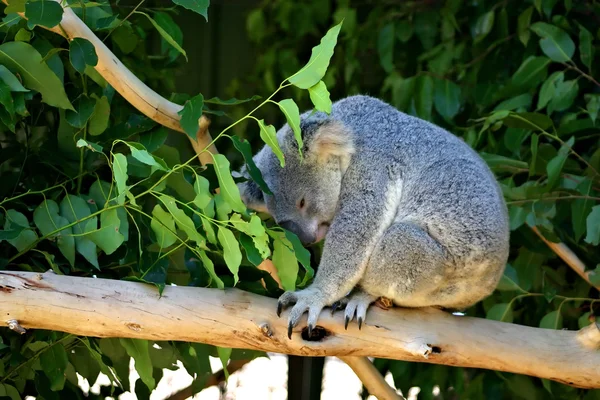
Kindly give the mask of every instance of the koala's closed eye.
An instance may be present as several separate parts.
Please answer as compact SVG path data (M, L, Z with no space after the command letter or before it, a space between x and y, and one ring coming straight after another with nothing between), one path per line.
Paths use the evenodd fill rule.
M302 210L303 209L305 208L306 202L304 197L297 203L297 207Z

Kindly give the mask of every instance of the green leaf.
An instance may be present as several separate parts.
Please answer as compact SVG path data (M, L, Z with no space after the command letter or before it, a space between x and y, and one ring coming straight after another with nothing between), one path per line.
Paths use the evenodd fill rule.
M29 92L29 90L24 87L16 76L9 70L3 65L0 65L0 81L2 81L9 87L12 92Z
M169 169L165 162L161 159L149 153L140 143L130 142L124 142L129 148L131 152L132 157L144 164L148 165L152 167L152 172L156 171L154 170L168 171Z
M227 370L227 365L229 360L231 356L232 350L233 349L229 348L216 347L222 366L225 378L227 380L229 376L229 372Z
M125 196L128 190L126 183L128 177L127 172L127 161L126 157L122 154L118 153L113 155L113 161L112 165L113 173L113 177L116 184L118 193L119 195L117 199L118 204L124 204Z
M562 79L558 79L555 83L555 92L553 97L548 106L548 112L552 113L556 111L563 111L571 107L577 96L579 91L579 87L577 79L562 82Z
M19 230L20 226L20 233L15 239L6 239L8 243L15 247L20 252L28 248L37 241L38 237L35 231L30 228L29 223L25 215L15 210L10 209L6 211L4 226L4 230Z
M241 264L242 256L239 246L239 244L234 235L234 234L229 230L220 226L218 228L218 239L224 251L223 256L227 266L234 276L234 286L239 281L238 272L240 264Z
M523 44L526 47L530 37L529 25L530 27L531 18L533 10L533 6L529 6L526 10L522 12L518 18L517 25L517 32L519 39Z
M496 304L489 309L485 318L489 319L511 323L513 320L513 315L512 308L510 303L500 303Z
M25 5L25 16L28 20L28 24L31 28L35 25L40 25L49 28L53 28L61 22L64 11L60 4L53 0L29 0Z
M44 373L49 380L51 385L50 388L53 391L59 391L63 389L66 378L65 372L67 367L68 361L67 354L64 347L60 344L54 344L42 352L40 356L40 363Z
M508 111L517 110L527 109L531 106L532 100L532 95L528 93L525 93L506 100L497 105L494 109L494 111L503 110L510 110Z
M5 15L6 14L15 13L25 12L25 5L27 1L28 0L8 0L8 4L4 10Z
M103 152L103 148L99 145L96 143L91 142L81 139L79 139L76 144L77 149L78 148L85 147L89 149L90 151L95 152L101 153Z
M5 110L10 114L11 118L15 118L14 117L15 112L14 101L11 94L10 87L3 82L0 82L0 105L3 105Z
M165 142L168 136L168 132L166 128L161 126L157 129L150 132L144 133L140 135L139 141L148 151L152 153L160 148Z
M59 205L53 200L44 200L34 211L33 219L36 226L44 237L60 228L69 224L69 221L65 218L59 215ZM71 266L75 266L75 239L72 235L72 228L68 227L51 236L53 237L57 237L57 245L62 253L69 262Z
M161 26L155 21L147 14L139 11L135 11L135 13L144 15L149 20L165 41L182 54L183 54L187 61L187 55L185 51L175 39ZM177 4L177 1L173 1Z
M22 399L20 395L18 390L13 386L8 384L1 383L0 386L0 396L7 397L8 397L12 400L20 400Z
M95 67L99 61L93 44L86 39L77 37L70 42L69 58L73 67L81 74L85 73L86 66Z
M195 12L203 16L208 23L208 8L210 4L210 0L171 0L176 4Z
M199 127L199 119L201 119L204 100L202 93L198 95L186 101L182 110L177 113L181 116L180 123L186 134L190 137L195 140Z
M298 273L298 263L295 254L293 245L287 238L285 232L275 231L268 231L269 235L274 239L273 246L273 255L272 260L277 270L283 289L287 291L294 291L296 286L296 280Z
M547 74L548 66L551 62L548 58L543 56L537 57L532 57L527 58L520 66L511 79L512 85L518 88L522 92L523 92L535 87L546 78Z
M591 312L587 312L583 314L578 318L578 323L579 329L581 329L591 324L590 318Z
M286 118L287 122L289 126L292 130L294 134L299 150L301 156L302 152L303 142L300 128L300 116L299 109L296 103L291 99L284 99L278 103L281 110L284 114ZM311 94L311 101L313 95L310 87L309 92ZM313 104L319 109L314 101L313 100ZM324 83L321 80L320 83Z
M305 269L307 273L301 284L301 286L305 285L314 275L314 271L310 264L310 260L311 254L302 244L299 239L295 234L291 232L286 230L285 232L285 236L290 243L292 244L296 259Z
M575 49L575 44L567 33L561 29L555 26L542 22L536 22L530 26L530 29L543 39L540 40L540 46L545 54L554 61L561 62L566 62L572 59Z
M424 75L417 78L416 82L415 93L415 108L417 116L425 120L431 120L431 111L433 104L433 80L429 75Z
M579 36L579 50L581 62L591 71L592 67L592 62L594 58L595 49L592 45L593 38L591 33L587 29L581 25L578 26L580 31Z
M434 92L434 104L437 112L443 117L448 120L451 120L459 112L461 105L461 88L453 82L448 80L438 80L435 81Z
M76 128L83 128L91 117L94 111L95 105L95 101L92 99L84 95L81 96L73 102L74 110L67 110L65 114L65 118L70 125Z
M490 11L485 13L480 16L476 22L474 29L474 38L475 43L477 43L485 38L491 31L494 24L495 16L494 11Z
M165 195L160 195L159 199L165 206L168 211L173 217L178 228L185 232L189 239L195 242L197 246L204 246L205 242L204 238L200 235L196 229L194 224L191 218L185 214L185 212L178 207L175 199L169 196Z
M500 291L515 291L524 292L524 290L520 287L516 281L518 280L515 269L510 266L507 266L505 272L502 277L496 289Z
M203 265L209 274L212 279L216 282L218 288L220 289L224 289L224 283L216 273L214 267L212 260L208 257L204 251L201 250L197 253L199 253Z
M30 42L31 39L33 35L32 32L24 28L21 28L15 35L14 39L16 40L14 41Z
M587 235L584 242L597 246L600 242L600 205L595 205L592 209L586 220L587 228Z
M586 101L586 108L593 123L594 125L598 114L600 110L600 95L598 94L587 94L583 96Z
M73 110L73 107L69 101L65 92L63 84L46 63L42 61L42 56L29 44L22 42L8 42L0 45L0 63L9 69L12 73L18 73L23 79L26 87L37 91L42 94L42 101L52 106ZM58 3L48 0L53 3L60 7Z
M167 212L158 204L156 204L152 212L153 219L151 221L151 228L156 236L157 242L161 249L173 245L177 240L175 222L171 214Z
M324 76L328 67L330 60L333 55L339 32L343 21L331 28L321 40L320 44L312 48L311 56L307 64L291 77L287 79L290 83L302 89L307 89L317 84Z
M267 194L272 195L272 193L269 189L253 159L252 150L249 142L237 136L231 136L232 141L234 146L242 155L246 163L247 170L253 180L260 188L263 192Z
M218 97L213 97L209 99L205 99L204 102L205 103L221 105L225 105L227 106L243 104L244 103L257 100L261 98L261 96L257 95L252 96L252 97L244 99L230 98L232 99L223 100Z
M110 104L106 96L102 96L101 98L97 98L92 115L89 121L88 131L90 135L95 136L102 134L107 128L109 123L110 111Z
M220 189L220 193L225 201L229 204L233 210L242 214L246 213L246 208L240 197L240 193L238 188L234 181L230 171L230 166L229 162L225 156L221 154L215 154L213 157L215 170L218 180Z
M200 175L196 175L196 178L194 184L194 190L196 194L193 202L199 209L204 211L210 204L212 200L212 196L210 192L210 184L208 180Z
M552 311L544 316L540 322L539 328L550 329L561 329L563 326L563 320L562 316L559 311Z
M480 155L486 162L491 169L496 170L509 170L518 169L520 170L529 168L526 162L495 154L492 154L481 152Z
M583 198L581 199L576 199L571 202L571 207L572 223L576 241L578 241L583 237L586 232L586 220L592 209L594 202L592 198ZM581 195L589 197L593 196L592 193L592 181L586 178L582 182L577 185L577 190Z
M394 68L394 42L395 38L394 29L394 22L385 25L379 30L377 48L379 56L380 64L386 73L390 73Z
M0 241L5 240L12 240L17 238L23 230L22 226L14 229L6 230L0 230Z
M60 204L60 214L71 223L78 222L71 228L75 237L75 247L78 253L82 255L86 260L99 269L97 257L97 245L84 235L97 229L97 217L88 218L91 214L89 207L83 199L77 196L69 194L63 198Z
M239 241L246 253L247 258L249 262L256 266L260 265L264 259L261 254L255 246L253 238L245 234L241 233L239 237Z
M332 107L332 103L330 98L330 94L324 82L322 81L318 81L320 82L313 86L308 89L311 101L317 110L330 114Z
M556 82L562 82L564 79L564 71L556 71L544 82L541 88L539 93L537 106L536 110L541 110L554 98L556 90Z
M574 137L572 137L560 148L556 157L549 161L546 167L548 177L547 186L550 190L558 183L562 169L574 143Z
M135 339L128 339L122 338L118 340L125 349L128 355L134 359L135 363L135 368L139 375L143 383L147 386L150 391L154 390L156 384L153 375L153 367L149 352L149 343L147 340Z
M266 143L272 150L279 160L282 168L284 167L285 163L283 152L281 150L279 144L277 140L276 132L275 128L271 125L265 125L264 120L260 119L262 120L257 120L260 130L260 136L264 143Z
M121 222L117 210L113 208L103 211L100 216L100 229L92 232L86 236L108 255L109 255L118 249L125 240L124 235L120 233Z
M518 113L511 112L504 120L504 124L508 127L515 128L533 130L546 130L553 125L552 121L547 115L539 113L526 112L522 112Z

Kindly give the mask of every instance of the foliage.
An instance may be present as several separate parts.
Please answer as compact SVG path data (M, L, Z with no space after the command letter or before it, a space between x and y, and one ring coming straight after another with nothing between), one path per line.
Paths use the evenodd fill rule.
M220 288L233 286L272 297L282 293L269 275L255 268L264 258L272 258L287 289L307 285L317 262L301 247L296 237L248 210L242 205L229 164L244 160L254 180L266 186L251 160L251 148L266 142L285 163L274 136L276 123L289 121L299 142L298 115L300 109L330 110L329 91L335 99L354 93L374 93L402 110L434 122L461 136L486 159L500 180L509 206L512 234L511 258L502 282L492 297L469 310L467 314L553 329L576 329L592 320L597 292L560 261L528 228L535 226L550 240L566 242L600 277L596 247L600 239L600 154L596 121L600 105L600 85L593 77L597 67L597 5L580 2L543 0L527 3L485 1L469 5L458 1L366 4L343 1L270 1L248 14L248 33L262 53L254 74L242 82L238 100L176 94L172 72L187 58L182 31L173 18L175 12L196 12L208 20L208 1L173 0L173 9L129 8L107 0L65 2L134 74L163 95L182 105L182 125L188 135L194 135L201 112L222 116L226 113L211 107L230 107L238 117L215 136L219 148L235 151L213 156L213 165L204 167L171 142L173 135L132 108L94 69L98 55L84 38L68 41L41 28L56 26L64 10L51 0L10 0L0 26L0 132L2 151L0 155L0 264L1 268L141 281L155 286L159 294L170 284ZM77 337L56 332L32 331L22 336L6 329L1 332L0 396L15 398L31 394L49 399L84 397L77 384L77 373L93 384L101 372L114 383L101 389L98 399L130 391L145 399L161 378L163 368L174 369L177 360L196 378L193 388L200 391L210 371L208 357L252 358L263 354L195 344ZM431 398L436 385L442 397L475 398L598 398L597 391L582 391L539 379L494 372L378 360L378 368L392 373L399 387L421 386L421 398ZM130 388L127 369L132 356L140 379ZM260 99L249 92L266 97L257 107L246 104ZM159 51L150 45L153 37L161 43Z
M500 181L510 211L511 253L505 275L495 294L468 310L466 314L552 329L577 329L590 323L598 313L598 292L561 261L529 228L536 227L548 240L565 242L591 270L600 271L598 246L600 239L600 127L597 116L600 109L600 85L598 77L600 34L598 27L600 7L596 2L546 0L465 2L458 0L412 2L308 1L300 3L281 0L263 2L247 16L248 35L262 54L252 73L238 85L240 91L275 87L275 83L298 68L298 54L308 56L310 45L329 24L344 20L339 41L324 81L334 100L361 92L382 98L403 111L441 125L461 137L484 157ZM496 372L377 360L379 369L390 372L404 392L413 385L422 388L418 398L433 398L432 389L438 385L440 398L598 398L599 392L577 390L553 382ZM296 91L292 96L301 109L309 108L310 93ZM597 285L600 272L590 274Z
M138 113L92 68L99 63L95 46L83 37L69 41L38 27L53 28L62 20L63 7L52 0L9 1L0 31L0 135L2 139L0 203L0 262L2 269L40 271L51 269L58 274L134 280L156 286L158 296L170 284L220 288L235 287L274 297L282 293L269 274L255 267L265 259L271 258L280 273L285 290L304 286L314 275L307 253L296 236L245 209L226 155L212 155L213 164L202 167L195 156L185 161L176 147L168 145L168 131ZM200 391L211 372L208 356L219 357L225 366L229 359L263 357L264 353L218 348L200 344L86 338L55 332L31 331L23 336L3 328L1 334L0 395L17 399L29 394L45 398L83 398L76 373L93 385L101 372L112 382L93 398L116 397L126 391L135 392L139 398L147 398L161 378L164 369L176 369L178 360L194 378L193 391ZM72 1L67 4L138 75L155 84L159 76L168 76L179 56L186 57L181 32L168 13L142 7L131 12L107 1L92 2ZM252 160L248 142L225 132L243 120L255 120L262 139L280 156L282 166L285 162L275 136L275 127L255 116L266 103L276 103L298 130L299 108L292 99L273 100L283 88L294 86L320 94L314 104L330 109L331 103L321 80L331 58L341 24L334 26L313 50L313 57L254 109L219 133L213 141L229 137L243 156L253 178L267 187ZM258 95L244 100L205 99L201 93L191 98L174 94L182 104L181 122L185 132L194 138L206 103L230 107L259 99ZM164 45L159 56L150 58L144 40L151 32L157 32ZM207 17L208 1L173 0L177 4ZM130 388L129 359L133 357L140 379ZM172 83L167 80L154 87L167 94Z

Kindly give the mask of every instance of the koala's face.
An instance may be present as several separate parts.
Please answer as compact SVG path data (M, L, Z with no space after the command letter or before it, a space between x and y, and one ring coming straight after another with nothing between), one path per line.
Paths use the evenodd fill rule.
M287 125L278 132L278 138L285 157L285 167L281 168L278 160L269 147L263 148L254 159L273 195L264 194L255 183L250 181L240 185L242 196L248 207L268 212L280 226L296 234L304 244L312 244L320 241L324 238L330 223L334 218L340 194L342 178L352 152L352 147L348 137L338 125L320 122L311 124L306 122L301 125L304 140L303 159L301 160L291 131ZM344 141L338 140L343 133Z
M292 161L290 157L286 157L286 165L283 169L277 164L274 169L272 164L265 177L267 184L274 195L265 195L265 201L268 212L273 216L277 224L296 234L303 243L309 244L318 242L324 238L328 227L334 217L339 196L342 176L338 163L332 161L322 165L306 158L302 163L297 159Z

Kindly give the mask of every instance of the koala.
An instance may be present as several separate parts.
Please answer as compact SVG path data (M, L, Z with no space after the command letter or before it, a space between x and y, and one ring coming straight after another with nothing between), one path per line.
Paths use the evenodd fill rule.
M304 313L308 312L308 335L316 325L321 311L326 307L345 305L345 326L356 317L360 329L365 320L368 307L379 297L386 297L399 307L435 307L447 309L465 309L491 294L503 274L509 251L509 229L507 208L497 181L485 162L462 140L436 125L401 112L381 100L365 95L354 95L335 102L330 113L308 111L302 114L300 126L303 139L302 159L291 127L286 124L276 134L287 163L283 169L270 147L264 146L253 158L272 194L267 196L251 179L239 184L242 199L249 208L269 213L280 226L295 233L306 246L324 240L322 257L312 284L303 290L285 292L278 300L277 315L293 303L288 322L288 337Z

